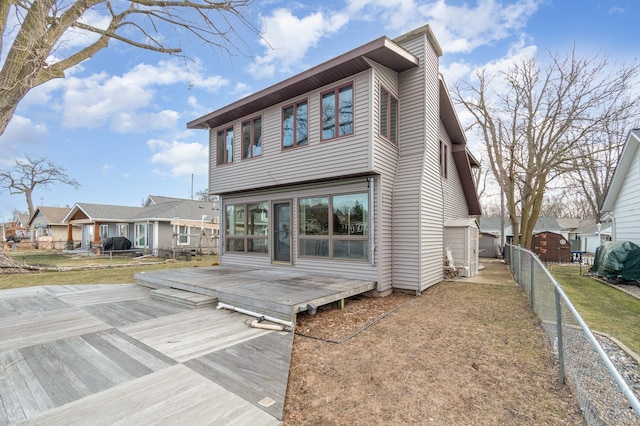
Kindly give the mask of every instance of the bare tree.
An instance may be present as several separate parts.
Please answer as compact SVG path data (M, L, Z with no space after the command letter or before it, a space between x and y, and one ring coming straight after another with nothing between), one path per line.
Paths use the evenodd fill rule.
M130 0L114 2L107 0L1 0L0 5L0 59L1 63L0 76L0 135L4 132L19 103L31 89L56 78L64 78L66 70L90 58L109 44L111 40L116 40L138 48L173 55L182 55L181 44L186 37L193 36L195 41L229 53L241 52L242 39L239 34L239 27L245 27L254 33L258 33L241 13L241 9L250 4L250 0L196 0L188 1L174 0ZM88 36L87 43L73 50L67 41L72 37ZM107 25L93 25L87 17L91 14L98 14ZM5 56L2 42L13 40ZM175 30L175 36L168 35L169 29Z
M33 191L37 187L48 189L49 185L60 184L69 185L77 188L81 185L66 174L66 169L44 158L33 158L25 154L26 160L16 160L14 169L0 169L0 189L7 189L12 195L19 194L24 194L27 203L29 216L33 215L34 209L32 198Z
M601 207L624 144L624 140L629 129L635 127L626 121L604 122L602 128L589 134L576 148L578 153L574 158L566 179L571 186L580 193L588 206L590 214L598 223L601 217Z
M638 95L632 98L631 91L639 73L637 65L620 67L613 70L606 58L579 58L574 49L567 56L551 55L548 65L541 67L533 57L514 61L506 72L490 76L486 70L477 71L475 82L460 82L454 86L453 94L456 101L466 108L474 118L476 128L486 147L492 171L505 196L506 210L514 226L514 243L530 247L535 224L539 216L546 191L550 183L572 166L576 156L588 155L578 149L584 140L606 123L623 120L636 111L638 103Z

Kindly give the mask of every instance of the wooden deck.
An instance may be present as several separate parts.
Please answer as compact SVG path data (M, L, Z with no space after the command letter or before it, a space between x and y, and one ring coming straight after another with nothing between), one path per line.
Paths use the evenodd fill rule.
M345 299L375 289L376 282L327 276L316 276L293 270L271 269L256 269L225 266L177 269L140 273L135 275L136 283L156 289L172 288L214 297L218 302L295 323L296 315L309 309Z
M293 338L292 333L256 329L247 326L248 316L212 308L190 309L150 297L150 289L131 284L127 285L50 286L0 291L0 424L44 424L51 425L86 424L96 425L131 424L182 424L195 425L206 424L273 425L281 424Z

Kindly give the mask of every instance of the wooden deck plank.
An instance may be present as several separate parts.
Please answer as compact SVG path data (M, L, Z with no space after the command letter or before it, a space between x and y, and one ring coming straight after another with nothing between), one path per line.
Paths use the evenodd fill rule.
M148 297L149 293L149 289L133 284L110 284L101 286L85 285L77 285L76 288L69 289L65 292L55 291L60 289L46 287L54 292L59 299L77 306L81 306L121 301Z
M26 314L4 319L0 322L0 351L27 346L106 329L112 327L79 308L73 307L40 313Z
M22 408L19 395L24 394L26 388L23 383L18 374L12 374L12 365L20 359L14 352L7 351L0 353L0 424L6 424L24 419L26 416Z
M85 310L106 323L114 327L118 327L163 316L175 314L187 310L185 307L178 306L164 301L155 300L148 297L143 299L127 300L122 301L84 306Z
M175 364L176 361L162 353L147 345L118 330L111 330L108 332L102 332L101 337L115 346L119 348L134 360L144 365L153 371L159 370Z
M81 382L69 368L60 361L56 355L44 345L38 345L21 349L20 352L24 357L30 369L38 380L48 396L55 406L59 406L81 398L91 394L90 390L85 384Z
M150 374L153 370L130 356L115 345L103 338L103 333L91 333L80 337L85 341L92 350L98 353L103 360L99 364L105 364L105 372L108 373L116 384L122 383L128 380Z
M215 310L201 309L145 321L119 328L123 332L180 362L251 339L264 333L266 330L253 329L244 323L249 317L239 314L229 315L229 313Z
M193 369L200 374L208 378L277 418L282 419L284 403L287 385L293 335L289 333L271 333L253 339L186 362L185 365ZM272 399L276 402L267 408L262 406L258 403L267 397Z
M53 310L70 307L72 306L48 294L34 294L8 299L10 298L4 298L0 299L0 319L4 318L13 317L24 314L45 312Z
M15 396L19 399L23 412L26 417L30 417L38 413L51 408L55 406L46 393L40 384L37 378L30 369L23 355L17 350L11 350L0 353L0 368L9 379Z
M45 423L51 426L68 426L70 419L93 425L112 425L203 424L276 425L281 424L276 419L183 365L176 365L157 372L57 408L27 420L24 425L39 425Z

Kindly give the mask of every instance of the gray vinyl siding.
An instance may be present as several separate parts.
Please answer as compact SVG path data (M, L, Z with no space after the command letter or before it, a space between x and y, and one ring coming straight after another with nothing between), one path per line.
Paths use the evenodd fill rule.
M468 207L465 201L465 197L460 179L452 153L452 144L441 120L439 123L440 135L440 139L448 145L448 162L447 160L448 173L446 179L442 178L444 202L444 219L469 218L469 212Z
M401 108L399 143L400 154L397 179L394 192L393 231L393 287L420 291L442 280L443 238L443 221L442 212L443 206L442 189L440 185L439 154L438 58L424 34L405 42L402 46L420 59L420 67L403 73L399 75Z
M637 197L640 192L640 154L637 153L634 158L630 166L623 182L614 207L615 240L620 241L632 241L640 246L640 216L638 213L640 210L640 202Z
M393 270L392 266L393 256L393 216L394 190L398 165L399 153L398 147L379 135L380 123L380 91L381 85L394 96L399 99L398 87L398 73L376 63L373 68L372 91L372 113L371 120L373 124L372 141L373 139L372 162L373 170L381 175L377 183L377 199L380 206L380 213L376 220L379 238L376 245L379 262L380 278L378 284L378 291L385 291L393 288ZM401 115L403 103L399 100L399 110Z
M365 173L371 170L369 155L370 149L370 71L366 71L291 100L295 102L307 99L308 105L308 145L286 150L281 149L281 132L282 108L291 102L283 103L224 126L210 130L210 192L219 194L312 180L334 178L348 174ZM354 82L354 134L326 141L320 141L320 92L350 82ZM241 121L258 116L262 116L262 155L251 159L241 160L241 140L240 135ZM232 124L234 129L234 160L233 164L216 165L216 151L215 147L217 131L230 127Z
M272 219L271 203L281 201L291 201L292 207L292 227L293 265L296 269L303 270L311 274L326 275L338 275L342 277L378 281L378 267L366 261L341 260L317 258L301 258L297 256L298 220L297 204L299 198L344 193L369 192L367 178L360 178L302 187L283 187L270 191L248 194L236 194L222 198L222 209L231 204L261 202L270 202L269 221L270 227ZM225 265L233 265L255 267L289 268L293 266L271 263L272 239L273 233L271 228L268 233L269 241L269 254L241 253L223 253L220 257L220 264ZM378 215L377 210L374 214Z
M440 176L439 163L440 144L439 135L439 60L425 34L423 38L425 53L424 63L425 69L426 112L425 117L426 134L424 167L422 176L421 199L422 228L420 245L421 251L421 290L422 290L441 281L443 276L444 230L444 202L442 188L437 178Z

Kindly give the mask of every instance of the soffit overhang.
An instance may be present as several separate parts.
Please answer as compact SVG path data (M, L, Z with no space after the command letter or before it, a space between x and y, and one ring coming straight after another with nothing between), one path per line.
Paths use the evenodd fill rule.
M382 65L399 73L418 66L419 62L418 58L404 49L394 42L386 37L382 37L274 85L244 98L186 124L188 129L202 129L215 128L232 122L288 100L294 100L304 94L369 69L372 65L367 59Z

